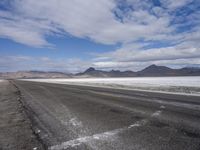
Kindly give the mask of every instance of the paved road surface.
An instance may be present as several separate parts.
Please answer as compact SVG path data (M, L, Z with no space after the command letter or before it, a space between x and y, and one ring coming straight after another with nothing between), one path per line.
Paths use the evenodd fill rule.
M175 95L135 91L104 88L78 86L72 85L67 85L44 83L40 83L25 81L14 81L14 82L20 90L22 94L22 100L32 121L35 131L39 136L48 148L54 150L58 149L83 150L167 150L200 150L200 97Z

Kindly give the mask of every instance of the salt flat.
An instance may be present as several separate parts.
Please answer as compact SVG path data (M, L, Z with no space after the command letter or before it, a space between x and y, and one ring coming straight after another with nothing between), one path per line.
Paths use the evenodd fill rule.
M27 81L44 82L50 83L67 84L83 85L90 86L99 86L117 88L125 88L134 89L145 90L158 91L176 93L196 94L200 95L200 76L193 76L189 77L142 77L122 78L83 78L63 79L23 79Z

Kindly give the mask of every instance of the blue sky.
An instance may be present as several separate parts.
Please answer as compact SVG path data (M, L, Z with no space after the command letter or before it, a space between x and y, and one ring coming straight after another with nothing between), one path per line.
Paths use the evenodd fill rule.
M164 65L175 68L190 66L200 66L200 0L180 0L176 1L172 0L101 0L97 1L89 0L75 0L71 1L61 0L45 0L41 1L37 0L0 0L0 71L36 70L74 72L79 72L91 66L99 69L108 70L112 69L127 70L139 70L151 64Z

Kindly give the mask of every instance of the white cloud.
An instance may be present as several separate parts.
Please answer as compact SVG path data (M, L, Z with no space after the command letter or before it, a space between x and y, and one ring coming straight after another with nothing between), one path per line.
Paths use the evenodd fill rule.
M141 62L135 61L126 62L114 61L96 62L94 64L95 67L99 69L109 70L113 69L126 71L127 70L139 71L140 70L150 65L151 64L161 65L170 67L175 68L179 68L191 66L200 66L200 59L198 58L189 58L191 59L186 59L168 60L150 61Z
M13 3L13 11L11 12L5 11L0 13L0 16L4 18L0 20L0 35L14 40L21 43L38 46L47 45L47 42L45 37L51 33L56 32L63 31L74 36L82 38L90 38L90 39L100 43L107 44L124 43L134 41L139 39L137 38L151 38L152 36L157 37L160 39L163 37L161 35L169 33L173 31L173 28L169 27L169 23L170 21L169 16L163 16L158 18L148 12L148 10L144 10L130 11L129 13L125 13L121 12L122 17L124 21L122 22L115 16L114 12L119 13L117 6L120 5L114 0L100 0L94 3L94 0L75 0L71 1L61 0L47 0L40 1L30 0L15 0Z
M157 48L145 50L141 50L127 49L124 47L121 49L117 50L113 52L101 54L97 60L109 60L128 61L143 61L162 60L172 60L186 58L199 58L200 56L200 51L198 48L192 47L183 47L186 45L182 44L184 45L173 46L171 47Z
M93 65L92 63L88 61L84 61L76 58L70 59L54 59L47 57L33 57L20 55L14 56L9 56L1 55L0 64L0 71L4 72L17 71L28 71L32 70L45 71L57 71L75 73L81 71L82 71Z
M121 48L114 51L102 54L98 54L95 56L98 56L94 59L96 67L99 68L113 68L125 70L128 69L139 70L151 64L163 65L167 65L173 67L181 67L191 65L200 66L200 46L198 41L200 40L199 34L200 32L198 31L196 32L188 33L181 37L181 38L183 42L180 43L172 46L164 47L157 48L143 49L143 47L148 46L149 43L141 43L141 45L138 44L138 43L134 46L133 44L125 45Z
M129 0L125 1L115 0L100 0L96 2L92 0L75 0L71 1L61 0L45 0L41 1L29 0L13 0L12 5L12 11L0 11L0 36L5 37L24 44L36 46L44 46L49 45L46 39L47 36L56 34L70 34L73 36L81 38L88 38L99 43L107 44L126 43L136 41L140 39L149 40L163 40L175 38L177 37L171 34L174 33L176 28L170 24L173 18L166 10L161 7L153 6L152 2L146 0L142 1L138 0ZM185 5L190 0L170 1L162 0L162 4L166 6L170 5L179 6ZM127 5L125 9L120 9L119 5ZM128 8L133 6L134 10Z
M199 11L195 11L189 15L177 16L172 13L177 9L188 5L193 0L160 0L162 7L154 6L150 0L99 0L94 2L93 0L75 0L71 1L63 0L37 0L13 0L11 4L11 9L9 10L0 11L0 37L11 39L17 42L28 45L37 47L48 46L53 46L47 40L47 36L64 35L69 35L81 38L86 38L99 43L108 44L112 44L121 43L121 47L112 52L97 55L92 61L86 62L79 59L65 60L54 60L47 58L43 58L39 59L39 62L43 62L43 67L40 63L41 68L45 68L54 69L59 67L64 69L68 67L69 70L76 71L81 70L92 65L101 68L105 67L106 68L128 68L133 65L135 65L136 69L151 63L161 64L165 62L168 65L170 61L173 65L186 62L190 63L199 64L200 52L200 28L197 26L200 24L199 19ZM159 46L154 48L144 49L155 42L166 42L171 46ZM193 23L196 25L190 29L178 32L177 29ZM77 64L76 68L66 64L64 63L73 64ZM123 9L119 9L121 5L125 5ZM175 24L170 23L174 20ZM6 4L5 0L1 2ZM183 20L187 18L187 22Z
M161 4L165 7L171 9L176 9L180 7L184 6L193 1L194 0L161 0Z
M11 13L10 12L0 11L0 37L7 38L14 40L16 42L32 46L46 46L51 45L45 39L45 34L50 34L50 31L56 31L56 29L52 28L47 21L36 21L29 19L24 18Z

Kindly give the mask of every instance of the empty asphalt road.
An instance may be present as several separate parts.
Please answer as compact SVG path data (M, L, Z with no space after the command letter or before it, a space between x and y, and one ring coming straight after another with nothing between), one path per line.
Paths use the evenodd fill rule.
M200 150L200 97L180 95L145 92L130 90L125 90L84 86L41 83L26 81L13 81L11 82L17 86L21 93L21 99L28 115L32 122L34 131L38 136L43 145L45 145L46 149L55 150L65 149L76 150Z

